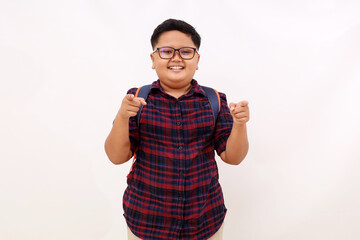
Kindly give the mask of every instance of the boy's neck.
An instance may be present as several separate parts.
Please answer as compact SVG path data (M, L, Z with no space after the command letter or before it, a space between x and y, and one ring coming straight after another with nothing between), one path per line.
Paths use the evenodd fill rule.
M165 92L171 96L172 96L177 99L178 98L187 93L191 90L192 86L192 84L190 83L184 87L176 88L163 84L160 80L160 84L162 88Z

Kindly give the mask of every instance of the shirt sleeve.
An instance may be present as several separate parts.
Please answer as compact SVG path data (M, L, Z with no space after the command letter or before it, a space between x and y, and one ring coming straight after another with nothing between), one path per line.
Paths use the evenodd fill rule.
M137 124L136 116L129 118L129 133L130 145L131 143L130 149L133 155L135 154L139 144L139 130ZM135 95L137 88L133 88L129 90L128 90L127 94L133 94Z
M216 122L214 138L214 146L217 153L220 156L221 153L226 150L226 146L227 140L230 135L232 128L233 123L233 119L231 115L230 110L227 103L226 95L223 93L219 93L221 104L221 108Z

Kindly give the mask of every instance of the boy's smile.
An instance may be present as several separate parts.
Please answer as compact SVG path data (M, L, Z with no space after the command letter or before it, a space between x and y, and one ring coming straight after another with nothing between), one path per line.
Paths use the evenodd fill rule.
M170 66L169 69L171 70L175 70L175 71L179 70L183 70L185 68L181 66Z
M155 51L151 54L152 64L152 68L156 70L161 85L166 92L170 93L175 90L180 94L181 90L183 95L189 88L191 80L192 80L196 70L198 69L198 64L200 56L196 51L193 58L189 59L183 59L180 55L180 50L183 57L187 53L186 48L191 49L196 49L195 45L192 40L190 36L179 31L174 30L168 31L161 34L155 47ZM175 51L173 57L169 59L165 59L160 57L159 48L163 48L168 47L170 51ZM160 53L164 55L168 53L168 50L165 50Z

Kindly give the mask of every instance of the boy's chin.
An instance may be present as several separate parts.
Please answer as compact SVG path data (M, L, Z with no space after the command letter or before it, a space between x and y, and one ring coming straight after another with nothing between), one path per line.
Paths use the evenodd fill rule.
M168 86L171 87L178 88L179 86L183 87L181 86L186 86L186 85L190 84L190 83L192 79L191 77L191 79L185 78L171 78L163 79L163 81L160 77L160 82L162 82Z

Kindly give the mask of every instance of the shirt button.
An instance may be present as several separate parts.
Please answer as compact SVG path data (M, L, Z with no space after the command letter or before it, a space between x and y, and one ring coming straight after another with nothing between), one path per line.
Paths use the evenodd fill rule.
M179 171L179 175L182 176L183 176L183 171Z
M182 221L180 220L178 220L178 224L179 226L182 225Z
M177 123L178 126L182 124L181 123L179 120Z
M181 150L184 148L181 146L180 145L178 149Z

